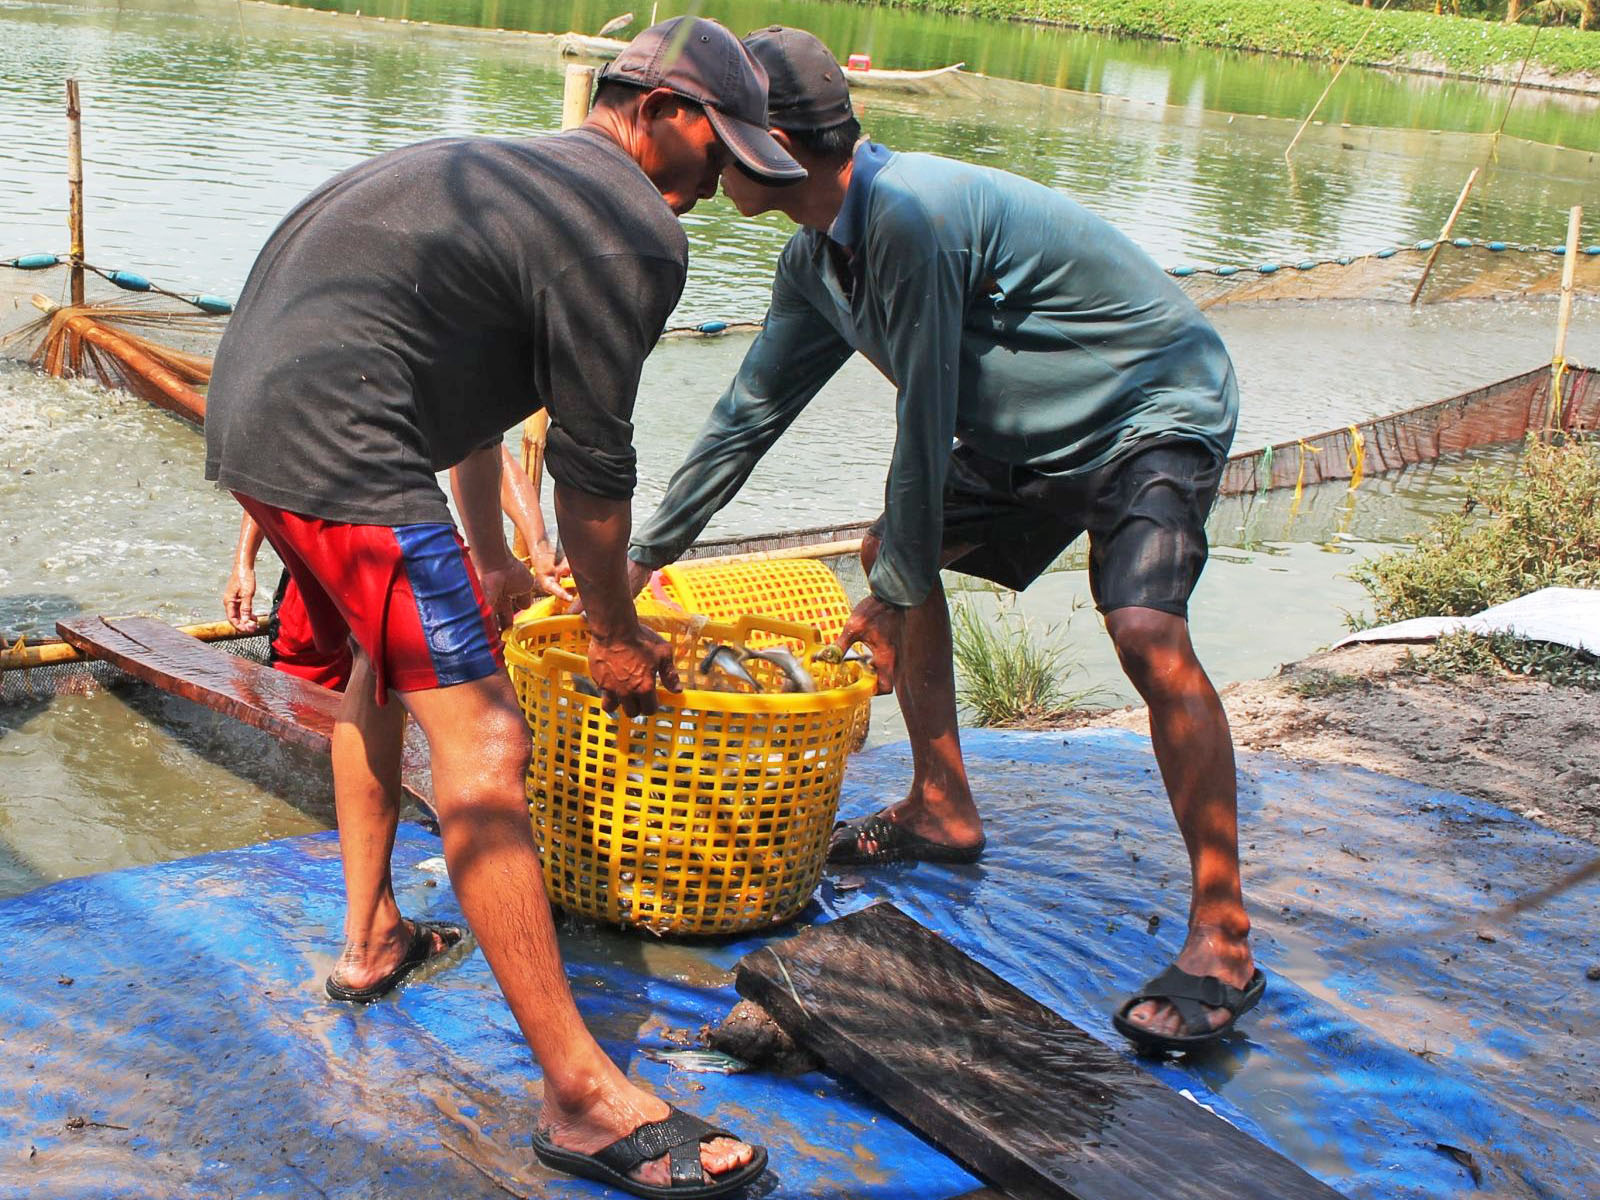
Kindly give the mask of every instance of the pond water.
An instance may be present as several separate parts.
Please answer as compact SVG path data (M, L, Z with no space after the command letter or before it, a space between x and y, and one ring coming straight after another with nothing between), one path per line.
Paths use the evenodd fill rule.
M1029 23L982 20L878 5L808 0L671 0L633 9L639 18L616 36L629 37L650 22L691 11L721 21L741 34L774 22L808 29L828 44L840 61L855 53L867 54L876 68L931 69L957 63L984 75L1082 92L1120 96L1182 109L1303 119L1326 89L1335 64L1244 52L1204 50L1153 40L1125 38ZM1504 125L1511 137L1600 150L1593 97L1523 89L1507 113L1510 90L1434 76L1347 68L1317 111L1320 118L1336 124L1483 133ZM384 18L493 29L593 33L627 7L616 0L290 0L296 6Z
M1503 140L1493 163L1479 131L1497 121L1507 90L1353 71L1327 116L1394 128L1312 128L1288 168L1282 153L1327 68L840 5L706 5L740 29L779 20L812 24L838 52L869 50L880 65L921 66L962 59L988 72L1102 90L1102 95L1002 81L946 99L860 93L865 125L888 144L991 162L1061 187L1122 226L1160 262L1241 263L1366 250L1435 234L1468 171L1487 165L1458 233L1548 245L1561 239L1570 203L1600 211L1593 100L1520 95L1508 127L1525 137ZM372 153L440 133L538 133L558 124L562 65L547 39L203 0L129 0L113 5L0 1L0 256L65 247L62 79L80 78L85 100L89 259L106 267L130 266L177 290L236 293L261 242L288 207L330 174ZM193 431L129 398L0 366L0 631L46 633L66 614L144 612L174 620L213 616L238 513L200 480L201 443ZM131 690L0 708L0 870L0 895L58 877L291 833L329 822L325 770L190 706ZM1555 314L1548 300L1409 307L1364 300L1219 307L1213 314L1238 363L1243 400L1238 449L1311 433L1430 400L1535 366L1549 357ZM1353 560L1404 539L1431 512L1460 501L1459 467L1447 466L1310 496L1296 516L1275 502L1251 513L1224 505L1212 523L1219 550L1195 600L1195 640L1219 680L1256 676L1332 640L1363 595L1345 576ZM892 392L858 360L832 383L709 532L751 533L875 515L891 439ZM637 413L642 509L653 503L748 342L737 336L664 342L649 363ZM720 198L689 214L692 272L677 322L758 316L785 228L781 220L744 221ZM1019 602L1039 625L1064 623L1071 654L1108 699L1127 695L1092 611L1071 615L1085 580L1069 563ZM501 27L596 29L611 14L591 4L364 8L365 12ZM0 329L22 320L29 290L61 294L61 278L0 271ZM1579 303L1570 352L1592 362L1600 353L1594 302ZM894 736L893 714L880 708L877 737Z

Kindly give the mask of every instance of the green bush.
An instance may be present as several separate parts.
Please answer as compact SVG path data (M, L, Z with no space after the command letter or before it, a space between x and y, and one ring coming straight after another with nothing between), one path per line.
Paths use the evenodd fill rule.
M981 726L1015 725L1048 721L1095 697L1102 689L1093 687L1071 692L1065 682L1080 669L1068 661L1065 648L1055 639L1056 626L1047 627L1042 638L1036 638L1029 620L998 601L995 621L986 620L972 603L962 602L952 607L951 619L954 656L958 674L957 697Z
M1439 518L1411 550L1385 554L1351 572L1373 597L1378 624L1427 616L1467 616L1547 586L1600 587L1600 454L1595 446L1575 439L1550 445L1530 436L1524 454L1511 469L1480 469L1469 476L1468 497L1462 511ZM1501 635L1481 636L1463 633L1441 638L1432 653L1419 661L1419 669L1447 679L1499 670L1590 688L1600 687L1600 663L1583 651ZM1351 625L1368 623L1358 616Z
M1038 21L1132 36L1152 37L1202 45L1278 53L1338 61L1359 48L1358 64L1447 70L1466 75L1496 74L1510 78L1528 52L1534 29L1492 21L1414 11L1366 9L1342 0L888 0L897 6L920 10ZM1530 63L1557 75L1585 72L1600 73L1600 31L1548 27L1541 31Z
M1482 635L1461 630L1439 638L1430 652L1424 655L1408 655L1406 664L1413 673L1449 680L1505 673L1540 679L1551 684L1600 690L1600 659L1559 644L1533 641L1502 633Z
M1551 445L1530 437L1524 453L1511 469L1478 469L1468 479L1468 497L1462 511L1438 519L1411 550L1385 554L1357 568L1351 575L1373 596L1378 623L1428 616L1466 616L1546 586L1600 587L1600 455L1594 446L1577 440Z

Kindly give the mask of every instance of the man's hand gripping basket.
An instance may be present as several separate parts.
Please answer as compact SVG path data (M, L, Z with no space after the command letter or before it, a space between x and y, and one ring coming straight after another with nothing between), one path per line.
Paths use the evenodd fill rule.
M799 913L820 879L847 757L858 745L875 685L872 675L860 662L825 663L812 660L822 641L814 628L751 616L734 625L647 616L644 623L670 640L685 689L680 695L661 690L659 713L634 719L606 715L587 675L588 630L579 616L530 621L514 630L505 647L510 674L534 734L527 793L551 902L596 918L672 933L725 933L779 923ZM772 645L775 639L792 651L814 679L816 692L795 691L780 666L755 656L741 664L760 690L699 669L715 646Z

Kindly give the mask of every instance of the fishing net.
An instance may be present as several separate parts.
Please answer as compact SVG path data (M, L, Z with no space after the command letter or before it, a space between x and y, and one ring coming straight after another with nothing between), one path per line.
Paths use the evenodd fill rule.
M1435 304L1455 301L1554 298L1560 290L1565 249L1461 238L1446 242L1421 241L1410 246L1386 248L1366 255L1267 262L1250 266L1174 267L1167 271L1202 309L1228 304L1286 301L1362 301L1408 303L1422 282L1418 303ZM1578 295L1600 296L1600 244L1580 249L1575 268L1574 289Z
M1365 475L1389 471L1481 447L1519 441L1531 432L1549 429L1582 434L1600 429L1600 370L1573 367L1560 370L1543 367L1518 376L1408 410L1230 458L1218 492L1224 496L1287 488L1301 489L1326 482L1347 480L1354 490Z

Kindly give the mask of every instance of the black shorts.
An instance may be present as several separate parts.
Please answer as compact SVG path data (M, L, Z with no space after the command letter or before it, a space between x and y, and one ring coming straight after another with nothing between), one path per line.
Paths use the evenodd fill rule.
M1207 560L1205 523L1219 485L1223 461L1200 442L1185 438L1147 439L1094 471L1065 479L994 461L960 444L952 454L944 495L943 543L951 570L987 579L1013 590L1023 590L1048 568L1081 533L1090 537L1089 579L1096 607L1103 613L1126 607L1146 607L1186 618L1189 599Z

